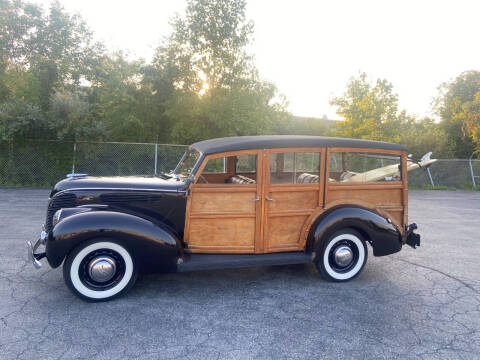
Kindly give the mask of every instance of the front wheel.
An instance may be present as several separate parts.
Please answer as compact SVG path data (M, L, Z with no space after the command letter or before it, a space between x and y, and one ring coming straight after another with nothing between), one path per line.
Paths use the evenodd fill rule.
M322 246L322 250L317 256L315 263L316 268L322 277L329 281L341 282L350 280L359 274L362 270L367 260L368 253L366 245L364 240L360 234L352 229L344 229L333 234Z
M128 291L133 285L136 279L137 275L136 267L133 259L129 251L119 244L106 239L101 241L97 239L85 242L76 247L67 257L63 266L63 274L65 282L72 292L84 300L91 301L105 301L110 300Z

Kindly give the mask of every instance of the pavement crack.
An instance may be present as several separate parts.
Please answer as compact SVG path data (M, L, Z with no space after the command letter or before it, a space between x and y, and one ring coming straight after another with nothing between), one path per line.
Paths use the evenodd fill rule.
M451 279L460 283L477 294L480 294L480 292L472 286L466 282L454 276L440 270L424 265L403 259L397 258L392 258L395 260L403 262L419 267L438 273Z

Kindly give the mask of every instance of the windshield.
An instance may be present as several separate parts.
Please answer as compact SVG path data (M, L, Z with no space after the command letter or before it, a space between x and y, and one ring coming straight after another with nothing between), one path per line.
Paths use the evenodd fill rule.
M176 168L175 171L176 174L182 176L188 177L191 173L195 166L195 165L200 157L200 153L197 150L193 149L189 149L184 155L179 163Z

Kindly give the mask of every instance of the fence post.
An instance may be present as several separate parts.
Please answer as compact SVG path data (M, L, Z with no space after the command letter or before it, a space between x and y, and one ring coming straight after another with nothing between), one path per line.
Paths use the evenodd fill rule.
M469 159L469 164L471 176L472 180L473 188L476 188L476 183L475 179L476 175L475 177L472 164L472 159L473 153L472 155Z
M155 143L155 148L154 165L154 174L156 177L157 173L157 166L158 150L158 145L159 144Z
M431 175L430 169L431 168L427 167L427 172L432 186L435 186L433 180L433 179Z
M72 174L75 174L75 167L76 151L76 142L74 142L73 153L72 170Z

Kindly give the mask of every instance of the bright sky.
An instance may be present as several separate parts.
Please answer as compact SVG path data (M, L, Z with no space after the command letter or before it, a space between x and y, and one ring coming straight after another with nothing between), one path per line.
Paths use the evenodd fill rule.
M261 77L273 81L290 102L290 109L295 115L320 117L325 113L330 118L338 118L333 107L329 105L329 98L343 93L348 79L362 71L367 73L372 81L378 77L385 78L393 83L395 92L399 94L400 107L420 116L430 115L432 98L437 95L437 88L442 82L449 81L465 70L480 70L479 22L480 16L480 0L389 0L331 0L327 1L311 0L282 1L278 0L249 0L247 9L248 17L255 22L255 41L252 48ZM80 13L99 40L103 40L110 50L128 50L135 56L149 60L162 37L168 35L171 29L167 21L175 12L184 13L185 0L137 0L133 1L113 0L59 0L68 11ZM51 0L32 0L48 6Z

